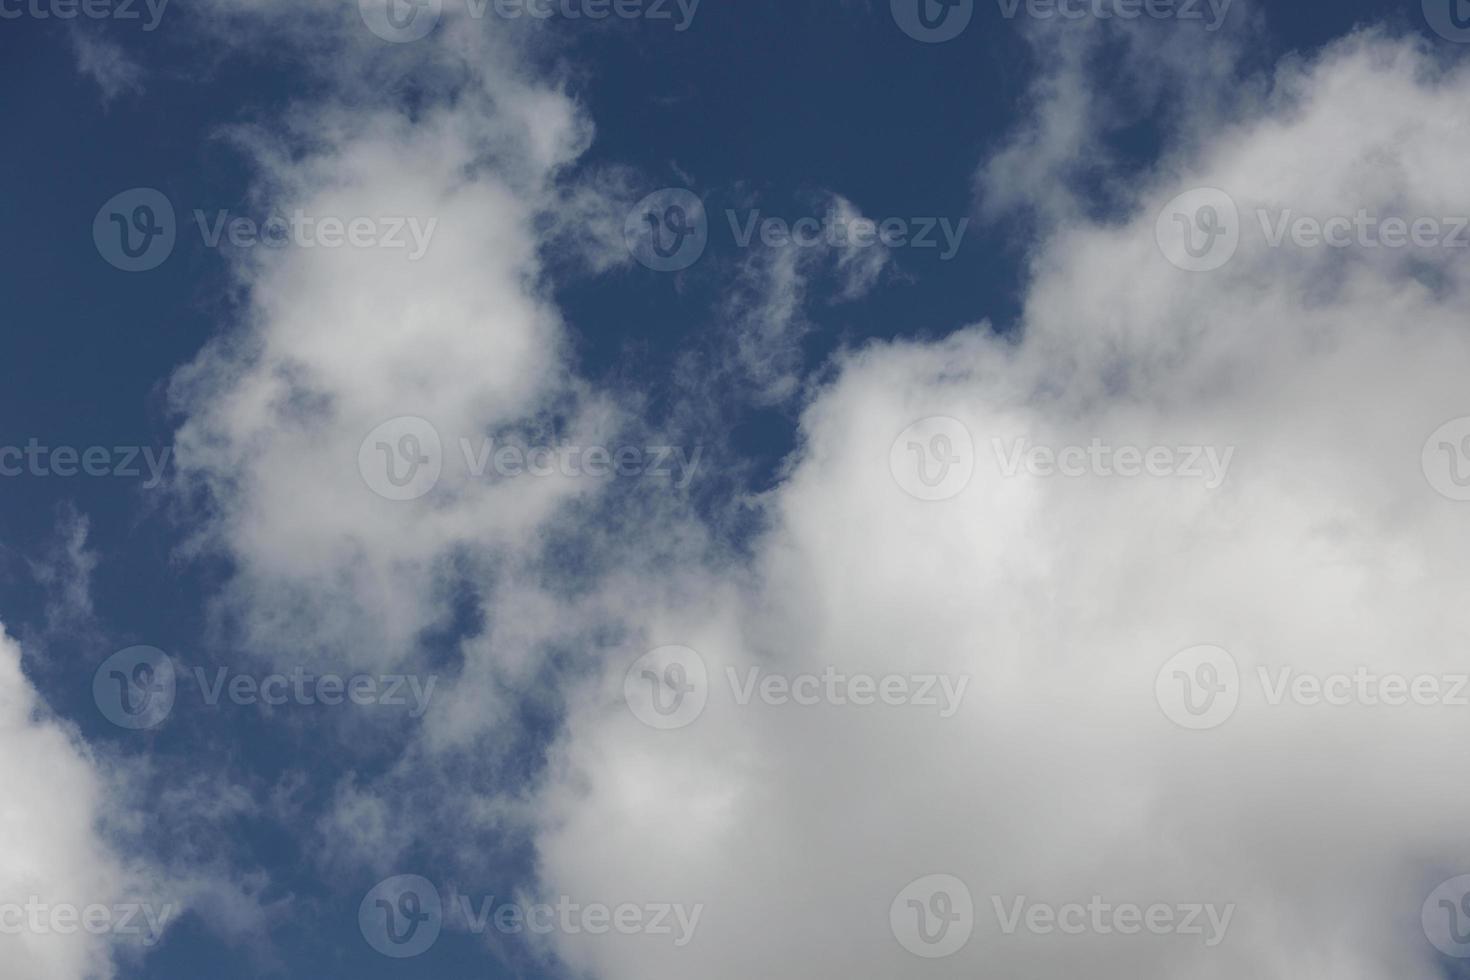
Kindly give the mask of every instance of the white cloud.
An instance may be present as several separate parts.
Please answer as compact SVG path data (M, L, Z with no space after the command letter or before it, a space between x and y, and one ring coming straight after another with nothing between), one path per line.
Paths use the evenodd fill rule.
M552 949L574 967L601 977L904 976L921 967L889 934L889 904L913 878L943 872L969 882L981 921L945 971L1053 977L1435 975L1417 919L1421 898L1470 859L1460 828L1469 802L1441 752L1461 730L1455 710L1309 710L1246 699L1228 725L1204 734L1177 729L1154 702L1155 673L1178 650L1209 642L1229 647L1244 669L1455 671L1464 627L1464 516L1419 473L1423 438L1464 407L1466 266L1458 252L1271 249L1257 234L1217 273L1187 274L1166 262L1153 236L1158 209L1190 186L1227 188L1251 229L1256 208L1449 216L1470 210L1456 167L1470 148L1457 114L1467 83L1406 42L1365 35L1278 73L1268 102L1198 101L1176 128L1180 146L1145 184L1110 183L1129 218L1104 225L1055 184L1093 141L1075 78L1056 85L1039 128L990 165L981 187L1045 215L1019 342L975 326L939 343L877 345L846 356L803 415L802 449L765 508L772 522L748 566L713 551L699 522L659 505L560 510L591 493L574 479L485 485L455 463L458 438L559 424L587 441L618 428L622 415L568 370L561 325L541 283L536 220L570 200L578 213L603 214L601 203L556 186L590 138L586 118L559 89L523 81L449 21L425 52L458 84L455 102L408 111L305 110L282 145L244 133L261 163L263 201L323 213L437 215L440 230L422 264L361 250L257 254L240 269L250 300L241 334L215 345L177 379L179 469L213 509L204 540L238 562L230 597L253 649L305 648L374 663L407 657L421 629L443 619L456 575L486 588L487 631L464 645L464 677L426 721L425 737L380 786L344 781L322 832L344 837L329 863L391 859L385 829L454 823L463 836L530 818L545 891L591 901L704 903L698 936L683 950L653 936L560 936ZM698 650L711 668L971 675L970 695L953 719L922 711L737 706L724 686L689 729L657 733L620 705L624 670L643 650L675 642ZM990 898L1086 902L1095 894L1114 902L1234 903L1230 935L1213 949L1188 938L1000 936ZM530 812L503 797L496 760L461 768L538 680L547 650L609 653L592 682L568 690L566 729ZM1215 490L1183 479L1002 479L991 441L1234 447L1229 479ZM435 494L407 504L375 498L355 467L362 438L400 414L429 418L449 449ZM926 504L906 494L889 469L894 437L929 415L961 419L977 446L976 477L953 501ZM747 346L777 394L793 391L798 368L769 354L789 343L803 269L775 266ZM573 602L533 556L550 534L573 536L592 554ZM371 49L344 72L403 55Z
M30 561L32 574L45 591L46 600L44 633L26 636L27 645L45 646L57 637L82 637L90 640L97 634L92 595L92 579L98 563L98 555L87 545L91 521L68 503L58 509L56 540L42 559Z
M1113 214L1118 204L1131 201L1137 161L1130 162L1123 148L1144 127L1162 134L1165 140L1189 146L1209 136L1209 129L1243 106L1248 114L1259 103L1261 80L1252 78L1242 67L1267 42L1260 12L1243 3L1234 5L1219 31L1208 32L1177 22L1085 17L1079 20L1023 19L1019 28L1035 67L1021 105L1022 122L1004 137L976 171L976 191L981 215L993 219L1017 212L1027 212L1044 226Z
M1470 202L1455 166L1470 150L1460 111L1470 74L1443 70L1415 44L1365 34L1278 72L1273 99L1244 114L1192 120L1205 142L1168 160L1134 195L1126 222L1058 224L1036 253L1019 343L974 327L939 343L877 345L851 355L805 413L801 456L768 505L774 526L759 544L753 570L673 606L628 598L634 636L574 704L541 801L539 851L545 892L603 901L705 903L697 939L682 950L655 936L558 936L556 950L597 977L892 977L926 970L889 933L889 904L913 878L943 872L968 882L978 911L974 937L933 975L1263 977L1440 975L1418 917L1430 889L1470 865L1462 828L1470 800L1452 763L1466 708L1268 706L1255 681L1257 667L1464 674L1468 529L1462 507L1438 495L1420 472L1423 441L1445 420L1466 414L1465 253L1446 249L1279 249L1264 243L1254 212L1284 206L1303 214L1466 215ZM667 733L644 726L620 703L624 669L644 650L674 642L699 650L717 679L724 667L963 674L974 677L964 708L950 721L921 710L739 706L721 681L694 725ZM1235 446L1233 465L1219 490L1184 479L1003 479L991 442L1023 437L1045 445ZM1095 895L1116 902L1235 904L1225 941L1213 949L1191 936L1003 935L991 899L1086 903ZM1155 703L1155 674L1176 651L1208 642L1229 648L1249 682L1233 719L1213 732L1183 731ZM1163 204L1193 185L1228 189L1246 222L1240 254L1217 273L1185 273L1165 261L1153 233ZM890 445L909 423L931 415L963 420L977 444L975 479L952 501L927 504L907 495L890 473Z
M751 250L742 260L722 312L729 329L733 351L731 362L738 366L740 377L758 403L781 403L797 395L806 369L801 343L812 328L807 309L813 282L832 275L837 301L856 301L868 293L891 263L891 250L881 241L858 245L846 230L865 217L852 202L838 194L815 195L816 209L806 220L820 219L823 230L804 245L788 238L783 245L765 247L755 230L760 211L729 212L726 218L736 236L748 236Z
M19 646L0 632L0 782L5 788L5 803L0 806L0 974L41 980L82 980L113 977L116 956L139 954L150 936L122 934L123 922L113 917L109 931L92 934L78 926L80 912L88 907L149 903L162 916L170 900L142 865L119 852L100 829L115 818L118 798L101 769L73 731L52 717L22 672ZM68 924L66 908L74 910Z
M99 88L103 104L108 105L120 96L143 93L146 72L126 51L122 46L95 33L76 28L70 34L78 70L93 79Z
M442 59L455 96L421 110L354 108L334 104L300 109L285 137L240 130L235 137L258 161L260 209L340 218L413 216L436 225L423 258L385 249L257 249L239 264L248 304L240 329L214 345L174 379L175 404L186 418L177 436L178 466L187 489L201 491L214 516L200 543L228 550L239 568L229 596L249 648L383 663L413 656L417 634L444 613L464 556L471 567L535 543L540 522L587 487L563 476L501 481L475 474L463 449L490 437L605 445L617 413L567 372L563 325L542 293L535 221L562 198L554 177L587 146L591 129L573 102L555 88L521 82L495 35L478 23L472 38L445 25L429 56ZM383 499L359 470L359 449L379 425L405 415L427 420L440 442L442 472L431 494L410 502Z

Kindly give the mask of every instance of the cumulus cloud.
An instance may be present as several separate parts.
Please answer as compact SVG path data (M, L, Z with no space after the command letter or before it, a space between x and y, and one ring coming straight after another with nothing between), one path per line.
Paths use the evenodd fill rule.
M105 771L72 729L52 716L22 672L20 646L0 632L0 778L6 788L6 802L0 812L0 973L40 980L79 980L114 977L118 959L140 955L162 937L149 930L146 915L135 918L141 932L134 933L117 910L127 906L148 906L165 929L183 907L171 901L151 870L128 857L102 829L114 820L118 797ZM84 909L107 907L106 929L82 929Z
M568 192L561 182L591 138L588 119L558 85L529 81L448 19L425 52L442 75L417 105L303 107L285 139L238 133L259 164L262 202L321 215L439 218L423 259L365 249L257 252L241 258L242 324L175 378L179 471L207 519L199 544L235 560L227 604L250 644L381 664L408 656L471 581L482 618L456 652L460 674L398 765L375 782L345 778L317 830L339 842L323 861L389 872L408 829L477 871L476 832L534 841L542 892L590 901L703 905L697 936L681 948L656 935L557 935L547 952L596 977L895 976L924 969L890 930L909 881L942 873L967 882L976 906L972 938L934 973L1193 977L1436 974L1417 916L1427 891L1470 861L1459 827L1468 803L1438 751L1459 732L1454 709L1269 705L1256 671L1450 673L1458 669L1466 537L1461 512L1424 479L1420 449L1441 423L1464 414L1466 264L1454 250L1274 245L1257 214L1444 216L1470 211L1456 167L1470 148L1456 112L1470 78L1407 41L1364 33L1217 100L1202 94L1179 113L1160 163L1140 179L1108 179L1106 209L1057 190L1095 138L1082 51L1038 90L1040 121L987 163L980 189L999 210L1029 206L1044 215L1019 330L1000 337L984 323L932 344L886 343L843 354L803 411L800 450L762 506L769 527L744 555L676 502L625 499L572 476L487 482L474 474L459 439L604 441L630 428L625 401L576 378L544 279L543 243L563 233L558 206L602 217L590 267L613 267L608 186ZM1228 932L1216 946L1193 936L1007 934L996 905L1092 900L1231 908ZM779 400L804 379L791 350L809 269L788 254L764 257L728 311L754 377ZM738 703L726 669L783 674L933 675L968 684L956 709ZM1206 643L1228 649L1246 681L1235 716L1214 731L1185 731L1160 707L1155 680L1174 653ZM674 643L696 651L710 676L705 712L685 729L656 731L625 704L625 673L642 652ZM1213 450L1219 478L1008 474L1013 452L1093 446ZM1239 250L1221 269L1191 273L1157 234L1167 203L1195 187L1222 190L1238 216ZM421 462L430 430L442 445L434 492L401 501L361 461ZM531 798L505 790L528 777L507 761L548 728L559 732ZM942 501L905 464L974 468ZM840 257L826 272L859 297L878 270ZM404 57L361 40L352 72ZM378 429L408 415L430 428ZM1233 61L1202 76L1235 78Z
M420 631L440 620L463 577L535 543L537 526L583 486L558 472L538 479L498 480L483 450L492 445L607 444L618 413L568 372L563 324L543 293L535 230L539 216L561 197L554 179L586 146L592 131L576 104L556 87L521 80L506 42L478 23L471 34L444 23L431 50L444 74L430 104L302 105L285 136L240 129L231 135L257 162L261 211L368 222L385 230L411 219L419 230L420 248L259 249L239 256L238 272L246 298L240 324L176 377L172 391L183 422L176 441L182 487L209 515L199 547L223 549L235 559L237 575L226 602L249 648L384 663L412 657ZM413 473L420 458L436 473L413 499L395 499L394 473ZM357 68L370 73L378 53L368 52Z
M1465 415L1467 265L1457 249L1272 245L1258 215L1446 217L1470 211L1455 165L1470 149L1458 109L1470 80L1411 41L1364 33L1276 72L1253 111L1193 120L1201 139L1167 155L1127 202L1127 220L1059 222L1035 251L1019 340L976 326L935 344L879 344L848 355L803 416L801 453L767 505L771 522L748 571L716 574L697 599L638 610L624 652L575 698L540 799L538 850L545 892L608 901L705 903L697 939L682 949L657 936L560 935L555 948L572 965L601 977L894 976L927 971L891 932L890 909L911 880L942 873L965 881L974 898L973 935L933 975L1268 977L1441 974L1418 917L1430 889L1470 864L1461 826L1470 801L1447 765L1464 708L1270 704L1261 673L1463 674L1464 512L1426 480L1420 449L1444 421ZM954 717L915 707L739 704L725 669L781 673L936 674L972 680ZM1190 477L1007 475L1016 442L1031 446L1213 447L1233 460L1218 487ZM1016 903L1083 903L1231 907L1222 943L1205 936L1004 931ZM624 672L642 652L668 643L695 649L709 669L708 707L689 727L662 732L640 722L623 702ZM1190 732L1171 721L1155 691L1159 671L1177 653L1204 643L1227 649L1242 675L1237 711L1217 729ZM1168 262L1155 235L1161 210L1194 187L1225 189L1240 213L1240 249L1223 269L1191 273ZM897 436L931 416L957 420L973 441L973 476L949 500L918 500ZM930 466L964 446L916 439Z

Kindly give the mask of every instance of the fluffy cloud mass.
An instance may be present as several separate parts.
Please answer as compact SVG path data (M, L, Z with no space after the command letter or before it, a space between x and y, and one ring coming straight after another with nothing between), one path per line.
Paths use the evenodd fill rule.
M803 415L801 451L777 492L750 574L645 624L647 648L676 643L697 650L709 672L707 707L689 726L666 732L642 724L619 699L635 649L575 704L542 797L541 867L548 892L706 904L698 938L683 949L654 937L570 936L558 947L572 964L604 977L992 975L1222 978L1440 974L1418 918L1431 889L1470 866L1462 825L1470 799L1447 765L1466 708L1316 703L1290 694L1271 703L1282 677L1352 675L1452 678L1464 672L1465 513L1427 481L1421 449L1443 422L1465 415L1467 261L1464 249L1273 245L1259 218L1356 216L1452 218L1470 211L1457 163L1470 148L1459 110L1470 74L1439 65L1415 44L1366 34L1275 73L1267 100L1195 129L1208 134L1141 181L1124 221L1059 224L1036 250L1020 333L1001 337L982 325L935 344L875 345L850 354ZM934 707L740 702L749 669L789 676L840 674L971 677L961 709L948 719ZM1156 219L1176 195L1197 187L1225 190L1241 215L1239 251L1221 269L1193 273L1167 262ZM900 432L930 416L957 420L973 441L974 475L945 501L920 500L891 450ZM951 958L928 964L904 949L906 885L935 873L962 880L973 898L973 935ZM1239 671L1238 707L1224 723L1193 731L1171 720L1172 656L1204 644L1226 650ZM1092 447L1214 448L1224 482L1186 472L1130 478L1072 455L1074 477L1015 462L1016 447ZM1097 904L1199 908L1198 930L1122 933L1108 912L1027 928L1032 905ZM951 440L935 449L965 464L962 430L935 422ZM917 895L932 931L950 906Z
M554 87L522 81L503 37L447 23L429 53L434 101L421 111L337 103L300 105L284 134L243 128L230 134L258 163L257 195L263 211L350 223L358 219L412 247L258 250L242 253L237 269L248 300L241 322L176 377L172 393L185 420L176 440L183 485L209 513L200 545L224 547L238 570L228 598L250 649L385 663L410 658L417 634L444 615L458 575L455 560L477 569L525 545L557 504L580 490L566 477L496 482L484 451L488 439L549 445L554 437L588 446L605 441L610 412L566 371L563 323L541 294L533 221L554 203L553 176L585 147L591 131L574 103ZM343 88L375 85L399 63L353 39L332 70L347 76ZM420 488L406 482L432 457Z
M5 787L5 801L0 807L0 971L7 976L60 980L113 976L115 955L156 943L161 935L150 934L146 916L118 911L147 904L164 926L177 905L164 912L165 902L153 902L140 869L127 860L102 833L102 824L118 818L116 793L74 731L53 718L21 671L21 650L10 637L0 633L0 781ZM106 909L105 919L83 919L84 911ZM143 931L132 932L132 921Z
M515 478L484 469L494 446L620 446L701 438L702 408L677 403L661 414L695 431L662 432L643 397L581 373L549 269L617 276L632 264L614 247L637 176L581 170L595 120L542 63L536 31L447 16L421 44L379 44L355 21L322 71L327 96L294 104L281 129L241 127L227 134L254 162L261 211L422 223L423 250L257 249L234 256L241 298L236 321L172 378L179 499L196 553L228 558L231 573L217 609L236 648L294 663L431 664L444 673L433 710L385 738L387 765L337 773L322 812L292 814L335 886L432 860L455 882L488 873L483 841L526 845L529 892L550 901L700 909L689 936L561 929L532 941L562 970L603 979L946 976L1272 978L1441 975L1420 911L1439 882L1470 871L1470 795L1449 765L1463 725L1469 534L1456 446L1470 447L1466 378L1470 130L1462 123L1470 71L1407 39L1368 31L1245 80L1231 45L1125 46L1129 76L1199 70L1169 113L1164 150L1145 172L1108 160L1096 202L1069 182L1108 143L1093 82L1097 38L1069 35L1033 90L1035 117L978 168L978 214L1034 218L1018 323L969 325L933 342L902 340L848 347L817 369L803 361L818 279L845 303L864 303L891 271L889 252L753 253L700 273L725 277L722 379L738 375L758 405L800 405L798 443L772 487L748 503L760 530L746 540L721 505L560 469ZM94 827L106 793L86 752L39 708L8 640L0 644L0 768L34 805L0 810L0 901L124 895L129 875ZM0 973L64 980L107 973L110 951L101 940L0 942ZM306 46L274 0L234 14ZM411 96L394 87L408 59L419 59ZM1392 217L1423 239L1393 245Z

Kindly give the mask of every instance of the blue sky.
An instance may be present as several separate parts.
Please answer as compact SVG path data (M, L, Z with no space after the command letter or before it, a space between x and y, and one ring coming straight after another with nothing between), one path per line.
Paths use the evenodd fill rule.
M1187 899L1190 879L1144 872L1205 826L1223 845L1200 856L1201 901L1239 902L1233 960L1102 941L1103 975L1307 975L1278 930L1335 966L1453 976L1457 957L1416 924L1422 895L1470 861L1448 830L1403 832L1362 798L1322 789L1351 828L1332 844L1385 854L1332 875L1307 862L1268 888L1230 876L1272 846L1246 827L1250 799L1297 842L1317 812L1288 789L1339 777L1442 818L1470 801L1404 775L1445 715L1331 724L1265 714L1210 744L1131 724L1129 666L1216 643L1253 670L1296 648L1303 672L1355 664L1448 675L1456 664L1373 647L1332 659L1350 625L1360 640L1411 634L1422 651L1454 635L1464 513L1419 465L1420 444L1463 400L1465 257L1448 247L1387 258L1370 247L1243 254L1218 273L1181 272L1153 246L1154 215L1189 187L1223 188L1248 238L1256 205L1326 218L1365 209L1450 224L1463 207L1465 45L1429 0L1229 4L1224 21L1041 19L976 0L968 28L943 44L909 37L887 0L702 0L690 20L472 18L453 0L428 37L399 43L369 31L374 5L171 0L157 19L38 17L57 3L0 2L0 102L4 345L0 447L97 450L102 476L26 465L0 478L0 618L18 653L6 755L57 753L55 786L17 763L13 844L0 843L0 901L170 905L179 912L159 943L0 933L0 973L41 977L523 978L854 973L838 945L877 969L940 970L1035 956L1043 976L1073 975L1070 953L977 942L932 963L883 917L903 883L942 871L975 888L975 918L991 914L984 876L1052 902L1109 887L1141 903ZM430 949L405 959L380 954L358 917L364 895L405 873L480 900L700 905L709 946L555 932L546 939L446 926ZM998 481L994 496L889 480L890 440L913 422L911 445L971 468L995 436L1223 445L1220 495L1195 498L1190 481ZM969 714L858 725L829 700L796 720L733 712L717 685L725 666L974 677ZM676 646L709 665L711 707L686 738L629 717L628 664ZM200 224L295 211L369 223L376 239L425 235L421 265L410 249L210 244ZM293 671L400 680L408 703L263 705L200 689L221 670L254 683ZM179 676L171 710L141 731L118 725L93 683L107 658L140 645L162 651ZM687 269L649 269L623 231L646 220L635 204L669 188L700 202L709 244ZM1063 868L1007 864L1002 842L1077 806L1117 817L1062 839ZM902 244L792 246L762 222L834 219L892 221ZM572 472L484 479L459 447L492 438L524 467L530 446L576 445ZM1180 766L1256 772L1218 821L1173 798ZM163 217L177 241L153 269L125 271L108 241L121 225ZM1052 761L1088 757L1062 706L1077 704L1121 768L1097 784ZM1337 948L1313 914L1254 926L1250 910L1322 901L1366 938ZM934 815L903 821L888 803L916 791L893 770L939 757ZM959 830L972 772L1015 807ZM380 451L390 467L435 467L422 494L368 472ZM592 473L591 448L632 451L628 479ZM1319 766L1304 774L1262 746L1298 743ZM664 652L646 676L678 685L688 663ZM44 844L25 842L74 808L84 817ZM876 848L903 857L857 878ZM152 188L174 214L136 211Z

